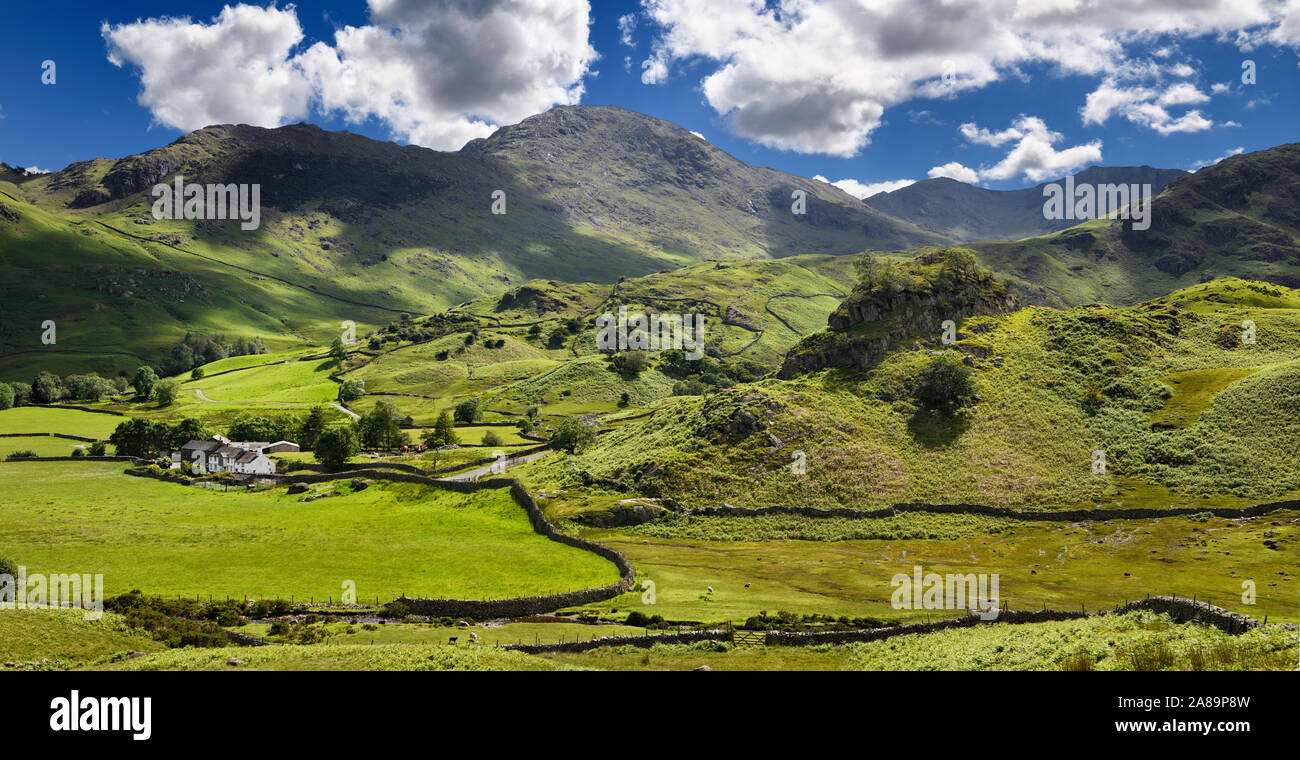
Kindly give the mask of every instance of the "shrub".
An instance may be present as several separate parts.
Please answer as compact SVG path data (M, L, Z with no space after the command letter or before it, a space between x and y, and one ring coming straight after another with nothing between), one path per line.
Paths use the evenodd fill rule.
M549 440L550 448L576 453L592 443L595 439L596 433L593 427L575 418L566 418L557 425Z
M95 441L89 445L88 452L90 456L105 456L106 452L106 443L103 441Z
M498 446L503 442L499 435L497 435L495 431L490 430L485 432L482 438L482 445L487 446Z
M190 376L192 380L199 380L205 377L205 370L201 367L195 367L191 372Z
M359 379L349 379L342 384L339 395L342 402L350 402L358 399L365 395L365 386L363 381Z
M455 409L454 415L455 421L472 424L480 419L482 415L479 399L475 398L470 398L458 404Z
M21 450L13 452L8 455L7 460L29 459L36 458L37 454L33 451L29 450Z
M399 619L404 619L411 614L409 607L402 602L395 601L384 605L382 612L384 616Z
M924 408L953 412L972 402L975 394L972 373L969 367L958 360L948 356L937 356L919 373L913 397Z
M72 450L71 456L76 457L81 457L86 455L86 451L82 448L78 447Z

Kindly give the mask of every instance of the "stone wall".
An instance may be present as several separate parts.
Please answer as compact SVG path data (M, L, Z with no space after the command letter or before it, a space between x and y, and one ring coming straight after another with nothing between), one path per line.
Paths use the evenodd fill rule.
M1206 507L1200 508L1167 508L1081 509L1038 511L968 504L944 504L902 503L876 510L861 510L843 507L822 509L811 507L787 506L774 506L759 508L747 508L728 506L703 507L684 511L685 514L699 516L738 516L797 515L816 518L831 517L858 519L875 519L891 517L903 512L916 512L981 515L1033 521L1061 521L1068 522L1158 518L1210 513L1218 517L1233 518L1257 517L1274 511L1286 509L1300 509L1300 500L1287 500L1256 505L1243 508Z
M1018 624L1071 620L1089 617L1089 613L1081 611L1043 610L1039 611L1001 610L996 620L984 621L976 614L933 621L855 630L803 632L766 631L765 644L771 646L804 646L876 641L903 635L921 634L950 629L997 623ZM1214 626L1229 634L1236 635L1263 625L1260 621L1199 601L1168 596L1156 596L1133 602L1109 611L1104 611L1090 615L1122 614L1137 610L1148 610L1169 615L1176 622L1194 622ZM732 635L723 629L675 634L609 637L580 642L506 645L502 648L532 653L551 652L580 652L602 647L630 645L648 647L658 644L682 644L708 640L729 641ZM1300 630L1300 625L1282 624L1289 630Z

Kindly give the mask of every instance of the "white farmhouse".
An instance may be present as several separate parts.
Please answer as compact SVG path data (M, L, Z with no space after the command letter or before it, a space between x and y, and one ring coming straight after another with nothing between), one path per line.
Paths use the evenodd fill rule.
M276 473L276 463L265 455L268 449L286 450L279 445L289 442L273 444L262 442L232 442L216 436L206 441L192 440L183 445L174 459L190 463L192 473L219 473L224 472L257 475L270 475Z

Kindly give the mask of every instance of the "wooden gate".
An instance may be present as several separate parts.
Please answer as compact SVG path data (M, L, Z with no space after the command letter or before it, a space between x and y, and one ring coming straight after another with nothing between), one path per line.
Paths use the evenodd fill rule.
M761 646L766 644L766 631L732 630L732 643L736 645L756 645Z

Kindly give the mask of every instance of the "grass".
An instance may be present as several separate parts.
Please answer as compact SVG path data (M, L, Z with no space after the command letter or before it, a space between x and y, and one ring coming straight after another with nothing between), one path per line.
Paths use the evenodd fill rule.
M125 418L115 415L49 407L17 407L0 411L0 432L7 433L62 433L102 439L106 439ZM67 441L70 450L73 441ZM0 446L4 445L0 439Z
M146 632L127 628L123 616L106 611L98 621L85 620L85 611L77 609L15 609L9 605L0 607L0 662L33 662L43 659L58 661L66 665L93 661L100 658L130 651L155 652L165 648L162 644L154 640Z
M87 443L50 436L31 436L27 437L6 437L0 438L0 459L13 452L29 450L42 457L67 456L72 455L73 450L80 447L84 454Z
M1174 623L1166 616L1140 610L1123 615L1034 624L996 624L895 637L881 641L851 644L848 670L870 670L1294 670L1300 650L1297 634L1272 625L1232 637L1210 626Z
M457 647L435 644L378 646L325 644L312 646L283 645L173 650L143 658L105 662L86 669L145 671L178 670L238 670L313 671L336 670L398 671L450 671L517 670L536 671L573 669L526 654L489 647ZM241 660L242 664L234 666L227 663L232 658Z
M761 610L896 620L924 620L927 613L893 609L891 578L921 564L926 572L999 574L1000 598L1016 609L1109 609L1151 593L1193 596L1258 619L1297 622L1295 599L1300 587L1293 560L1300 537L1300 513L1281 512L1255 520L1171 518L1077 523L1022 522L1009 526L996 521L970 523L963 516L940 516L927 528L936 538L917 537L909 531L894 537L828 542L779 539L765 532L751 540L703 540L654 536L654 522L639 530L587 530L582 533L627 554L640 579L656 585L656 604L643 606L640 591L584 608L600 617L638 610L674 621L742 621ZM1243 604L1243 581L1254 580L1257 594L1255 604ZM1267 548L1266 540L1277 540L1280 551ZM692 523L711 520L695 516Z
M487 646L523 643L553 643L561 641L585 640L613 636L644 635L645 629L622 625L602 625L554 622L510 622L500 625L445 626L425 623L389 623L378 625L350 624L345 622L319 623L326 628L329 644L447 644L449 637L456 637L460 646L469 645L471 632L478 635L480 643ZM231 630L275 641L269 634L270 624L251 623Z
M1000 317L979 317L963 322L959 344L948 353L971 362L978 401L958 416L926 414L910 398L916 375L932 358L929 351L896 350L868 371L827 370L786 381L767 379L709 397L676 397L657 402L654 418L627 423L578 456L550 461L537 475L539 485L569 487L579 483L580 472L696 505L768 506L778 504L872 508L907 501L979 503L1045 509L1112 504L1118 488L1145 482L1176 499L1273 500L1300 491L1300 461L1293 456L1300 370L1294 351L1300 340L1300 309L1286 308L1296 293L1277 286L1226 279L1135 307L1092 306L1063 311L1033 307ZM1248 319L1258 323L1258 343L1219 345L1219 331ZM1153 415L1188 415L1200 408L1194 425L1152 429ZM1164 380L1195 371L1197 380L1185 390ZM805 455L807 474L797 475L790 468L797 451ZM1092 472L1092 453L1106 452L1106 472ZM636 476L648 469L657 473L648 483ZM1191 309L1193 303L1214 305L1208 313ZM733 424L737 418L754 420L743 428Z
M344 484L320 484L315 492L337 491L342 495L306 503L280 489L251 493L225 493L126 476L112 463L0 463L0 474L10 485L0 497L0 533L4 553L33 572L102 572L108 595L138 589L154 594L224 598L338 599L344 581L354 581L358 599L387 601L393 594L445 598L501 598L548 593L608 584L618 579L614 564L587 552L552 542L533 532L523 511L504 489L464 495L416 485L381 482L355 494Z

